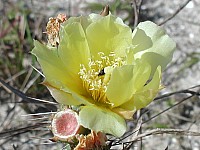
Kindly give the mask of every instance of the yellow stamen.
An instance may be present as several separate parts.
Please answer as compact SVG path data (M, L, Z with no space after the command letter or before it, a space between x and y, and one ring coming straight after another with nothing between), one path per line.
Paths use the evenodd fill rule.
M115 67L119 67L125 64L125 62L123 58L119 57L115 58L115 54L112 52L107 56L105 56L103 52L99 52L98 55L100 56L100 60L93 60L91 59L89 60L88 69L82 64L81 63L80 68L81 68L79 74L83 82L83 86L91 97L97 102L100 103L108 104L110 102L107 100L106 93L107 87L109 83L112 72Z

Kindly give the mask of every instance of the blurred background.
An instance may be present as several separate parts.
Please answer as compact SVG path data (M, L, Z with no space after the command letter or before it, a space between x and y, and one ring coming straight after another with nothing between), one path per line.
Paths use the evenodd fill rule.
M167 96L161 99L155 101L142 111L144 121L166 109L171 108L164 113L147 122L142 125L142 133L149 129L162 128L172 128L196 131L200 133L200 103L199 96L195 95L176 106L174 106L192 93L187 91L191 87L197 86L190 90L199 93L200 77L200 2L199 0L140 0L57 0L0 0L0 79L31 97L54 101L45 87L39 83L43 82L43 78L32 66L40 71L40 67L36 61L36 58L29 53L33 47L33 38L47 43L47 35L42 32L46 31L45 27L50 17L55 17L60 13L65 13L68 17L72 16L87 15L91 13L100 13L103 7L109 3L111 13L122 18L133 30L137 23L146 20L150 20L162 26L170 37L177 43L177 48L172 62L167 68L163 74L163 84L165 87L159 95L175 92L172 96ZM49 130L51 114L44 114L35 116L26 114L53 112L57 111L57 106L53 105L48 105L25 102L11 91L0 84L0 149L5 150L9 149L20 150L41 150L46 148L51 149L61 149L65 146L60 143L54 143L48 140L53 136ZM200 137L166 134L154 135L143 138L142 143L142 148L149 150L165 150L169 149L178 150L200 150ZM135 121L129 123L131 131L135 126ZM45 123L45 125L33 126L38 123ZM138 146L132 146L132 149L138 149ZM137 16L135 12L140 12Z

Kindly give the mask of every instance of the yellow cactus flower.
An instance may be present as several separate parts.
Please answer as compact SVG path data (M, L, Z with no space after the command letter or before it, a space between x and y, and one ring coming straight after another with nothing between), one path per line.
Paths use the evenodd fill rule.
M91 14L87 16L72 17L60 25L59 37L60 41L58 47L50 47L35 41L34 44L35 46L32 52L37 58L42 68L45 78L44 84L48 87L52 95L59 103L67 105L75 105L80 106L79 119L81 125L97 132L100 131L117 136L122 136L126 130L126 126L125 119L130 119L135 111L145 107L153 100L160 89L161 72L171 60L175 46L173 40L167 36L162 28L149 21L143 22L138 25L133 32L130 27L124 24L121 19L110 14L106 16L102 16L97 14Z

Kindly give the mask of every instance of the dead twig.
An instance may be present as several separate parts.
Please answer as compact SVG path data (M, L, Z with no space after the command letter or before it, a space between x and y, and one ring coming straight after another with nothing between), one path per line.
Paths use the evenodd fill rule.
M137 25L138 23L138 17L139 13L137 7L136 1L134 0L133 0L132 7L133 7L134 15L134 29Z
M142 116L140 116L140 118L138 120L136 127L133 131L133 133L134 133L132 137L137 137L141 129L142 123ZM135 142L133 142L129 143L126 147L126 149L130 149L131 147L134 143ZM143 144L142 143L142 137L141 139L137 141L141 142L138 144ZM141 149L141 145L140 145L140 149ZM132 138L131 139L132 141Z
M192 0L188 0L180 7L169 17L162 22L157 25L161 25L160 26L164 24L175 17L188 3Z
M11 130L3 132L0 133L0 137L3 138L7 138L16 136L20 134L28 132L34 129L46 126L50 125L48 124L50 123L42 122L40 123L39 123L32 125L27 125L27 127L24 127Z
M196 95L192 95L190 96L189 96L185 98L179 102L170 107L169 107L166 109L155 115L149 119L143 122L142 124L146 123L152 120L158 116L171 109L175 107L176 106L177 106L187 100L195 96Z
M160 100L161 99L166 98L173 95L178 94L182 94L180 93L186 94L190 94L200 96L200 93L198 92L193 91L190 89L193 89L197 87L200 87L200 85L196 85L196 86L191 87L187 89L181 90L178 91L165 94L162 95L155 98L154 101Z
M26 102L31 103L36 103L34 104L39 103L48 104L53 105L57 105L57 103L49 101L39 99L26 96L24 93L14 88L8 84L4 82L4 81L0 79L0 83L3 85L15 94L21 98Z
M141 138L146 137L151 135L164 134L173 134L183 136L200 136L200 132L195 132L186 130L178 129L170 129L156 128L158 129L154 129L141 134L136 137L133 137L132 141L127 142L130 143L131 143Z

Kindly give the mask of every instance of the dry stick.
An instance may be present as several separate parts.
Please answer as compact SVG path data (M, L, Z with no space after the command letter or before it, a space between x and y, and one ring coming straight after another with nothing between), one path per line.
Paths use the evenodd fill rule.
M5 79L5 83L7 83L11 81L20 76L26 72L26 70L23 70L19 72L12 76L6 80ZM11 91L2 84L0 82L0 88L2 85L4 89L9 93L11 93Z
M117 145L119 145L116 143L119 143L123 140L130 136L130 135L135 134L132 136L137 136L140 130L142 123L142 116L139 117L141 118L138 118L136 125L136 126L131 134L129 134L129 135L122 138L117 141L114 142L113 140L110 145L112 146ZM130 145L129 143L128 147ZM127 149L127 146L126 147Z
M136 2L137 1L133 0L132 6L134 11L134 28L137 26L138 22L138 16L139 14L137 9Z
M33 68L30 68L28 71L28 72L21 86L20 91L21 91L25 92L23 90L25 87L33 71Z
M61 150L65 150L68 146L69 145L65 145Z
M39 99L35 98L32 98L27 96L22 92L14 88L8 84L4 82L4 81L0 79L0 83L10 90L15 94L20 97L25 101L31 103L36 103L34 104L39 103L48 104L53 105L57 105L57 103L49 101Z
M164 94L160 96L155 98L154 101L155 101L165 98L169 97L176 94L189 94L196 95L200 95L200 93L194 91L188 90L181 90L179 91L178 91L170 93Z
M166 109L155 115L149 119L143 122L142 124L144 124L150 121L158 116L171 109L178 105L191 98L195 96L195 94L192 95L187 97L182 100L174 105L170 107L169 107Z
M137 144L138 144L138 150L142 150L142 138L140 138L140 139ZM137 118L140 118L142 123L142 118L140 109L137 113ZM141 134L142 132L142 124L140 124L139 132L138 131L137 136L138 134L139 133ZM130 147L131 147L131 146L130 145Z
M33 135L35 136L29 136L30 138L35 139L41 140L48 141L48 139L44 137L43 139L42 136L48 134L49 132L44 133L46 134Z
M19 72L18 72L10 77L11 78L6 79L5 82L7 83L15 79L23 74L27 72L27 70L25 69L23 70L22 70Z
M21 115L22 117L33 116L37 116L40 115L38 116L43 115L50 115L58 113L56 112L43 112L45 113L41 113L29 114Z
M13 137L18 135L32 130L37 128L49 125L49 123L41 122L42 123L38 123L34 125L29 125L26 127L24 127L20 128L7 131L3 132L0 133L0 137L2 138L6 138Z
M134 137L137 136L140 131L142 124L142 117L141 115L137 122L136 128L134 129L133 133L136 133L132 136ZM126 149L130 149L130 147L135 143L133 142L129 143L126 147ZM138 141L140 141L139 139ZM142 141L142 138L141 139ZM141 143L142 145L142 142Z
M50 143L44 143L36 144L37 146L42 145L55 145L57 143L53 142L48 142ZM66 148L68 146L67 144ZM62 149L61 148L61 150L62 150Z
M12 145L14 150L17 150L18 148L18 146L15 146L14 144Z
M200 93L198 92L192 91L189 89L193 89L199 87L200 87L200 85L195 85L197 86L190 87L190 88L178 91L165 94L162 95L155 98L154 101L158 101L157 100L165 98L173 95L182 93L186 94L186 93L194 95L198 95L199 97Z
M190 125L188 128L189 131L192 126L193 125L197 122L196 118Z
M168 150L168 144L167 147L166 146L165 150Z
M12 111L15 110L16 106L15 104L12 108L7 110L7 113L5 119L3 119L3 121L0 125L0 130L1 132L4 128L6 123L7 124L10 124L6 122L8 122L8 120L12 120L13 116L14 118L15 113L12 114Z
M186 6L191 0L188 0L178 9L168 18L162 22L157 25L163 25L164 24L173 18Z
M43 117L45 116L41 117L30 119L26 119L26 121L38 121L39 120L48 121L49 117Z
M16 109L16 105L15 103L12 111L11 109L9 116L6 118L4 119L7 120L2 123L4 123L2 128L3 128L4 131L4 128L7 128L15 118L15 116L17 112L18 111L20 111Z
M14 21L9 21L9 23L8 27L4 30L0 32L0 38L2 38L6 36L17 24L19 21L19 17L13 20Z
M143 4L143 0L140 0L138 6L138 15L139 15L141 8Z
M31 87L40 76L39 72L34 78L29 81L23 90L24 93L26 93L30 87Z
M45 78L45 76L41 73L43 72L40 72L37 68L32 65L30 65L31 67L43 77Z
M2 139L3 142L0 143L0 148L5 149L3 146L5 144L9 142L11 142L9 141L13 138L11 137L9 138L8 138L5 140L3 141Z
M133 138L132 141L126 142L128 143L133 142L143 137L150 136L150 135L165 134L174 134L178 135L193 136L200 136L200 132L186 131L187 130L177 129L167 129L157 128L159 129L154 129L146 132L146 133L141 134L136 137Z
M163 134L174 134L182 136L200 136L200 132L189 131L180 129L170 129L156 128L158 129L153 129L144 133L139 135L132 138L132 141L126 142L124 142L125 145L125 143L129 144L139 140L141 138L152 135ZM122 144L121 142L120 144Z

